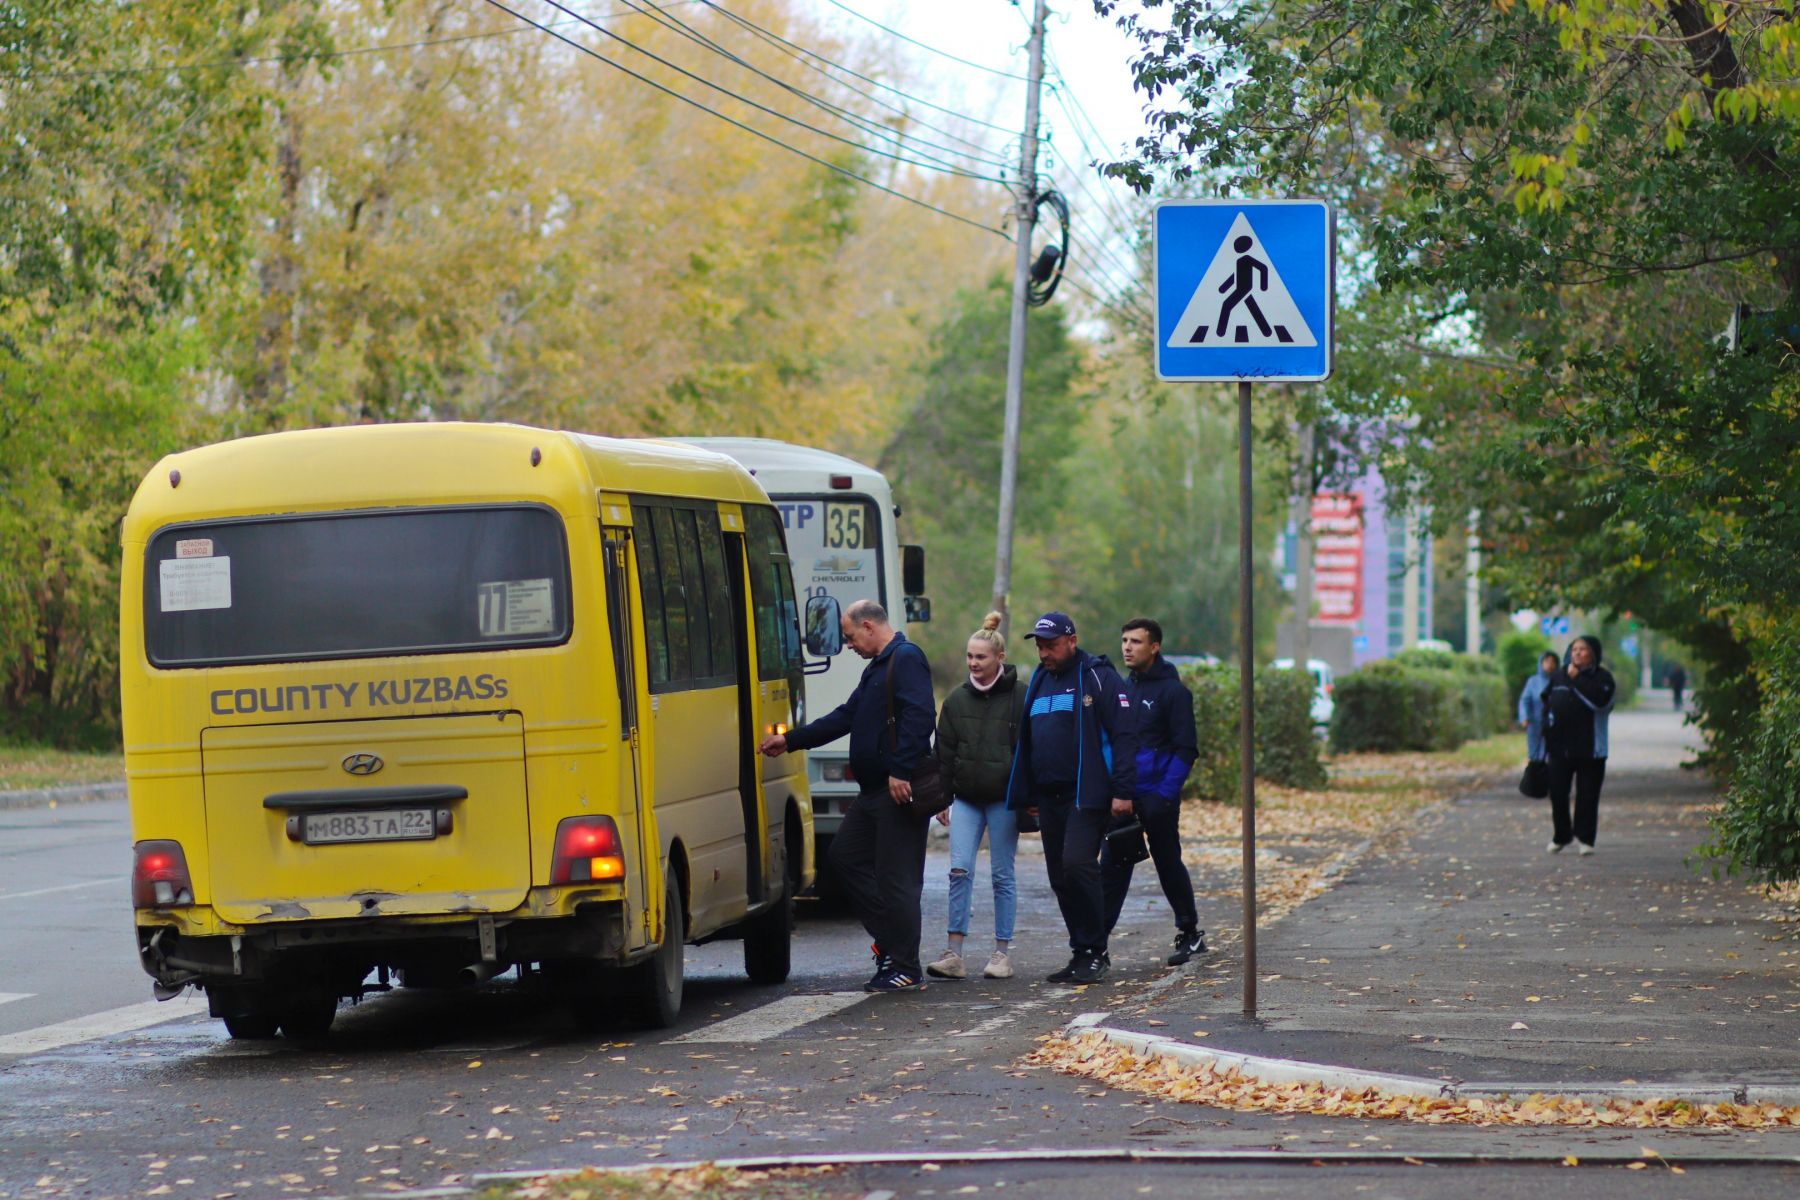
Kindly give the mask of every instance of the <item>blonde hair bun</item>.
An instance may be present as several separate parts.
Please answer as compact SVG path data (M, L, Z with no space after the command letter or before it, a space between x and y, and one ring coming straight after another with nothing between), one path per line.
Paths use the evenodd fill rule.
M982 630L998 630L1003 620L1003 614L996 612L989 612L984 618L981 625Z

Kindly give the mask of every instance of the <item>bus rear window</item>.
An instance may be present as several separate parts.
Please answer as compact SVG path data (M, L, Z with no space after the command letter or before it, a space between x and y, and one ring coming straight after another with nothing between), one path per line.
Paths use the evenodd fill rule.
M568 565L562 523L554 513L534 505L328 514L186 525L160 530L150 543L144 583L147 657L157 666L186 666L485 650L559 643L569 636Z

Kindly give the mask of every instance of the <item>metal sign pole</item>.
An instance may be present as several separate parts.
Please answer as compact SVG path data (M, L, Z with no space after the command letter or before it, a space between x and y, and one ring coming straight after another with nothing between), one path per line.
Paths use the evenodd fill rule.
M1246 1017L1254 1018L1257 1007L1257 987L1255 863L1254 702L1253 532L1251 455L1252 449L1252 383L1242 379L1238 385L1239 419L1239 462L1240 748L1242 839L1244 987L1243 1010Z

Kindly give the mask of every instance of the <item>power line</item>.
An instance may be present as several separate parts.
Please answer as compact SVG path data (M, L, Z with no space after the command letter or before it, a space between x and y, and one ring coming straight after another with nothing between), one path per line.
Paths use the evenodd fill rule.
M602 35L687 78L768 115L863 152L927 170L934 170L957 176L1005 185L1006 181L997 177L909 158L833 133L746 97L681 66L578 14L557 0L542 0L550 7L580 20Z
M697 45L720 56L859 130L903 148L909 141L915 145L931 148L959 158L977 158L967 152L904 133L898 133L855 111L818 96L763 70L726 46L677 17L664 17L662 10L653 4L640 5L633 0L624 0L630 7ZM916 150L923 157L946 168L956 168L955 162ZM982 163L1004 169L1010 165L1004 158L980 157Z
M727 115L640 73L508 7L499 0L482 0L487 4L595 59L673 98L833 172L906 202L969 226L1011 240L1004 231L942 208L877 182L837 164L782 141L774 136Z
M828 0L833 6L858 19L894 37L951 61L1002 77L1029 83L1029 77L962 58L909 36L897 30L882 24L836 0Z
M22 71L10 73L14 78L29 75L47 77L90 77L231 68L303 61L324 61L342 58L513 36L526 31L517 27L399 43L357 47L336 51L267 56L243 57L184 64L156 64L138 67L100 68L75 71ZM599 14L593 19L606 20L633 15L631 9ZM706 3L706 0L668 0L664 8ZM574 19L550 23L551 28L579 23Z
M810 59L878 88L891 92L918 105L952 116L974 125L1017 137L1018 131L974 117L914 95L896 86L863 74L786 39L711 0L700 0L709 8L752 31L764 39L782 47L790 54L805 61ZM934 126L924 126L953 137L957 136ZM822 68L815 67L822 74L826 74ZM904 114L905 110L893 109Z

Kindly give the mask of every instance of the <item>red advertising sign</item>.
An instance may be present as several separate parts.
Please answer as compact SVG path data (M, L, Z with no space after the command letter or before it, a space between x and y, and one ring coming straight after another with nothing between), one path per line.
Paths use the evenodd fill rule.
M1314 558L1313 591L1318 610L1316 619L1325 623L1353 624L1361 620L1363 613L1363 555L1364 533L1362 496L1353 494L1316 494L1312 506L1312 527Z

